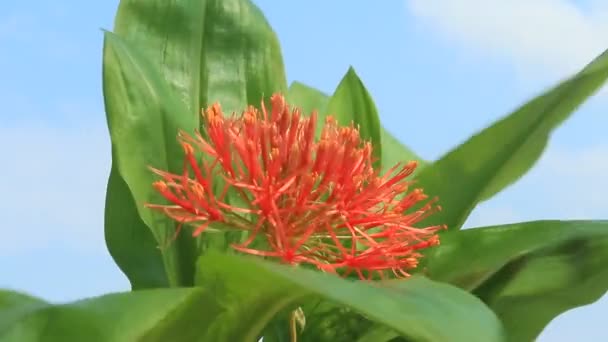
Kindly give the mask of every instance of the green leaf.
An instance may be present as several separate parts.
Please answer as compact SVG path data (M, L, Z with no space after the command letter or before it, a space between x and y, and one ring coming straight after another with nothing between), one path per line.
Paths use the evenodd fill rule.
M388 169L399 163L405 163L416 160L419 164L413 174L415 176L424 169L428 163L408 148L402 144L388 131L384 127L381 131L382 151L382 161L383 169Z
M200 327L199 322L214 320L213 312L207 309L207 303L214 300L201 290L194 288L174 288L134 291L136 292L112 294L61 305L53 305L25 295L8 291L0 291L0 341L5 342L51 341L72 342L90 341L94 342L173 341L201 341L199 337Z
M215 102L220 102L224 110L241 112L248 105L259 105L263 97L269 98L274 92L286 92L287 86L283 62L277 37L259 9L250 0L177 0L173 1L157 0L148 1L134 0L122 0L116 17L115 32L142 51L153 62L172 89L187 106L192 115Z
M361 138L371 142L373 146L373 154L378 160L378 165L381 165L382 159L381 127L377 109L369 93L356 73L354 69L350 67L327 104L326 113L335 117L339 124L347 126L354 122L359 127Z
M471 229L443 234L441 244L428 257L426 274L434 280L451 283L474 293L490 306L504 322L510 341L532 341L554 317L567 310L594 302L602 296L608 289L608 221L537 221L509 225Z
M329 101L329 96L321 91L297 81L293 81L289 87L287 98L289 103L302 109L302 113L307 116L311 114L313 111L317 111L322 123L326 115L326 108Z
M518 179L534 165L541 155L552 131L571 115L584 101L601 87L608 77L608 53L599 57L577 74L527 103L508 116L475 135L440 159L427 167L418 176L418 184L430 195L439 197L443 211L432 216L426 221L430 224L447 224L449 229L456 230L460 228L477 203L487 199Z
M400 336L396 332L392 330L382 326L376 326L371 329L364 335L357 339L357 342L386 342L391 341Z
M136 290L148 288L165 287L169 285L160 249L151 231L139 216L136 205L127 185L113 164L110 173L105 205L105 237L108 250L117 264L130 281L132 289Z
M153 218L143 204L162 200L153 195L151 186L152 176L146 166L175 171L182 156L176 141L176 130L181 129L191 133L200 126L200 110L218 101L226 112L241 111L249 104L259 105L263 96L268 97L274 92L287 90L284 67L277 38L258 8L247 0L155 1L121 0L117 14L114 29L117 36L106 47L104 55L104 94L113 143L113 163L117 171L108 186L108 197L117 198L113 193L125 193L120 183L125 183L135 202L126 205L127 199L109 203L106 209L106 238L111 252L117 263L130 279L134 288L161 286L164 282L162 278L167 277L170 284L188 285L193 282L194 265L198 253L191 238L185 234L167 248L166 238L171 236L175 228L173 223L157 215ZM166 275L156 271L151 275L148 270L158 269L158 251L144 232L144 225L153 230L154 237L162 249ZM148 241L134 247L127 242L138 238ZM131 266L130 258L137 259L142 269ZM217 244L203 240L202 245Z
M46 302L40 299L28 296L28 295L16 292L4 290L0 290L0 338L2 333L8 329L21 319L26 316L48 305Z
M113 167L123 179L135 201L135 207L144 223L150 227L155 239L161 247L166 274L170 285L189 284L193 282L194 267L196 256L193 240L183 238L169 244L169 240L174 233L175 228L173 223L167 220L158 220L159 215L144 207L144 203L163 203L163 199L157 194L151 185L157 178L146 166L152 166L177 173L181 171L183 154L176 140L178 129L193 130L196 126L196 115L188 115L186 110L180 102L173 99L171 91L145 57L114 34L105 32L103 76L104 97L109 130L111 134ZM112 243L118 241L117 245L109 248L116 255L121 245L129 249L135 259L142 259L154 254L150 241L134 248L124 243L134 236L144 236L141 226L129 207L121 208L124 200L128 205L128 197L125 190L120 188L120 180L112 180L108 189L106 212L106 218L111 218L106 224L107 235L118 235L106 237L106 241ZM129 256L125 256L115 261L121 262L121 268L127 273L131 270ZM124 208L122 223L114 220ZM155 268L155 259L146 262L150 268ZM131 284L135 287L142 286L137 284Z
M301 108L304 114L308 114L317 109L320 119L324 119L327 114L326 106L329 101L329 96L318 90L296 81L291 84L289 89L288 98L290 103ZM422 169L426 163L425 161L401 143L390 133L384 127L380 127L380 137L382 148L382 165L383 169L387 169L399 163L415 160L419 161L419 166L416 172Z
M251 341L257 338L264 328L277 313L287 308L294 308L308 297L315 297L347 307L416 341L502 341L501 324L490 310L475 297L457 288L420 277L414 277L405 281L386 282L381 285L365 282L354 282L318 272L231 255L208 254L201 257L199 264L204 266L197 275L197 285L201 287L220 303L223 311L213 325L201 330L208 341Z

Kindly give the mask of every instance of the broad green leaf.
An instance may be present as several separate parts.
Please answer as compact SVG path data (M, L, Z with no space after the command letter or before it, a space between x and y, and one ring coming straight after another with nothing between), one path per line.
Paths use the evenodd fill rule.
M126 242L139 237L145 240L144 225L153 230L155 239L161 247L167 246L166 239L174 229L174 224L156 215L153 219L142 205L152 199L161 200L151 194L151 179L147 166L175 171L182 156L175 139L177 128L192 132L200 126L199 110L219 101L226 112L241 111L249 104L259 105L262 97L269 97L273 92L286 90L285 74L277 38L258 8L247 0L200 0L154 1L122 0L117 13L114 30L116 35L122 39L118 53L116 45L106 49L104 60L104 97L114 105L106 110L114 125L110 125L113 142L113 159L117 172L115 181L108 183L108 197L114 197L113 192L125 192L116 184L125 183L134 200L134 204L112 203L106 207L106 218L116 218L106 223L107 242L116 244L108 247L116 261L137 288L159 286L159 281L143 271L129 266L129 257L143 261L151 259L141 266L145 269L156 269L158 264L157 252L149 242L125 251ZM192 283L196 253L191 237L183 236L162 251L167 275L171 284L187 285Z
M187 106L192 115L215 102L219 102L224 110L241 112L248 105L259 106L263 97L268 98L275 92L286 92L287 86L283 62L278 39L258 7L248 0L177 0L173 1L157 0L146 1L136 0L122 0L117 13L114 32L142 51L153 62L172 89Z
M441 246L435 249L428 257L426 274L433 280L447 282L473 292L488 304L504 322L510 341L532 341L552 319L561 313L573 308L592 303L601 297L608 289L608 221L536 221L509 225L479 228L447 233L442 236Z
M439 197L443 211L432 216L427 220L429 224L447 224L449 229L458 231L477 203L487 199L518 179L534 165L541 155L552 131L571 115L587 98L595 93L604 83L608 77L608 54L603 54L577 74L527 103L508 116L477 134L423 170L418 176L418 184L424 188L426 193Z
M388 131L384 127L381 131L382 151L382 161L383 169L388 169L394 166L398 163L405 163L416 160L419 164L413 174L415 176L424 169L428 163L408 148L402 144Z
M108 184L108 190L106 194L105 215L105 239L108 250L117 264L130 281L133 290L148 288L167 287L168 281L161 253L158 244L147 225L140 218L133 198L126 184L113 164L111 169Z
M156 289L114 294L58 305L49 304L35 298L8 291L0 291L0 342L31 342L48 341L75 342L90 341L94 342L175 341L201 341L199 337L200 330L199 322L211 321L215 318L212 310L208 309L207 303L214 302L213 298L199 289L193 288L175 288L171 289Z
M333 94L330 99L325 110L326 113L335 117L339 124L346 126L354 122L359 128L362 139L372 142L373 147L373 154L378 160L378 165L381 165L382 159L381 127L377 109L369 93L356 73L354 69L350 67Z
M199 265L203 265L197 275L197 284L221 303L223 312L217 314L219 319L203 329L205 341L251 341L257 338L272 317L282 310L295 307L308 297L320 298L348 308L366 316L371 320L382 324L415 341L502 341L502 326L490 310L475 297L447 284L438 283L417 276L405 281L396 281L379 284L352 281L321 273L233 255L208 254L201 257Z
M156 193L152 186L157 177L146 167L150 166L178 173L181 172L183 153L176 139L179 129L193 130L197 125L196 115L189 115L181 102L175 101L169 88L145 57L114 34L106 32L104 48L103 80L105 107L112 144L113 167L123 179L135 201L135 207L144 223L150 228L161 250L168 280L171 285L192 284L196 257L194 240L185 236L179 240L169 243L175 229L174 224L167 220L159 220L159 215L144 207L144 203L163 203L163 199ZM128 205L124 209L122 201L111 200L117 198L128 202L128 197L117 181L109 183L106 211L106 217L112 218L106 225L107 235L118 235L105 238L107 242L113 242L118 244L109 248L116 254L121 252L116 251L121 244L133 253L132 259L142 259L154 254L149 243L126 245L124 240L129 240L138 235L143 235L141 226ZM130 270L129 255L115 261L122 262L121 267L128 274ZM122 223L114 219L125 209ZM151 268L155 267L154 260L146 262Z
M289 87L287 99L289 103L302 109L302 113L307 116L311 114L313 111L317 111L321 120L319 121L322 123L326 115L326 108L329 101L329 96L321 91L297 81L293 81Z
M381 326L376 326L371 329L365 334L357 339L357 342L387 342L389 341L394 342L395 337L396 338L400 336L394 331L385 327Z
M288 96L290 103L303 109L303 113L308 114L315 110L319 112L320 118L324 118L327 114L326 107L329 100L329 96L318 90L296 81L291 84L289 88ZM419 161L419 166L416 172L423 168L426 162L401 143L383 127L380 128L380 138L382 146L382 165L383 169L388 169L396 164L414 160Z
M28 296L28 295L16 292L4 290L0 290L0 338L2 333L8 329L21 319L29 314L47 306L48 304L44 301L40 299Z

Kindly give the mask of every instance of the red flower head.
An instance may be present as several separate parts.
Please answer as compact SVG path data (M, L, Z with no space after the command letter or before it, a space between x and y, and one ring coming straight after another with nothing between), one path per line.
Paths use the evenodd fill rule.
M436 232L444 226L417 228L412 226L439 208L431 201L418 210L408 213L414 205L427 198L420 189L409 190L411 184L406 178L415 170L416 162L394 167L382 176L373 167L371 143L362 141L356 127L340 127L331 116L325 121L319 141L315 140L317 120L316 112L304 119L298 109L291 110L281 95L271 97L271 112L267 111L262 102L261 112L251 106L240 116L225 117L217 103L204 112L205 137L198 133L193 137L181 131L178 136L185 153L184 174L173 174L153 169L163 180L153 183L155 187L172 205L149 205L181 223L197 223L193 235L197 236L215 223L248 232L248 238L232 248L244 253L280 259L288 264L311 264L327 272L339 272L343 275L355 272L362 278L369 278L376 274L382 277L388 270L399 276L407 276L407 270L416 267L420 249L439 244ZM226 194L230 188L238 195L241 206L228 201ZM202 158L195 157L195 150L202 152Z

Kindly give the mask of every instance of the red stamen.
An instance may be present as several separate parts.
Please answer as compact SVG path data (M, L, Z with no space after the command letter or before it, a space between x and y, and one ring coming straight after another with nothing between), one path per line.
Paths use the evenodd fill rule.
M324 271L345 276L354 272L362 279L383 278L387 273L399 277L408 276L407 270L415 268L420 255L417 251L440 244L436 233L443 225L416 229L414 225L440 209L433 199L414 212L405 213L427 198L420 188L406 193L411 184L407 179L417 167L416 161L394 166L381 176L373 167L374 160L371 142L363 142L356 126L340 127L334 118L326 117L319 142L315 142L317 115L313 112L309 118L302 117L299 109L292 110L281 95L272 95L270 111L262 101L261 111L249 106L241 116L225 117L219 105L215 104L203 112L205 137L198 133L193 137L181 131L178 136L184 150L184 171L179 175L153 169L163 180L154 183L155 188L172 205L147 205L182 223L197 223L193 236L204 233L210 224L220 221L232 229L249 231L245 242L231 246L240 252L280 260L290 264L309 263ZM225 198L230 188L235 189L243 204L227 203ZM201 162L196 161L195 149L205 155ZM246 214L250 219L242 218L238 213Z

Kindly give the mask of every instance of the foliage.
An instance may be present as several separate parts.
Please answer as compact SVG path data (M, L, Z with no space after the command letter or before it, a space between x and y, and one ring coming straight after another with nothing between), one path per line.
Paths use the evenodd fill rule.
M113 32L104 32L103 80L105 105L112 146L112 168L108 182L105 215L105 234L109 252L131 283L133 291L57 305L11 291L0 292L0 341L256 341L289 341L295 327L299 341L490 341L532 341L554 317L574 307L589 304L601 297L608 288L608 221L541 221L459 230L473 208L522 177L540 157L552 132L604 83L608 75L608 55L601 55L578 73L546 91L433 162L423 161L382 127L374 101L353 68L349 69L331 96L296 81L288 87L277 37L258 8L248 0L121 0ZM179 130L192 132L203 127L199 111L218 101L227 113L266 101L273 92L281 92L306 115L316 110L320 121L333 114L341 125L358 124L362 137L374 145L375 166L386 170L397 162L416 160L420 163L413 179L429 194L439 197L443 210L425 220L428 225L447 224L449 230L440 235L441 245L427 250L417 273L410 278L371 282L340 278L300 267L290 267L255 258L235 255L227 246L243 237L221 231L196 237L180 233L174 241L176 223L149 210L143 204L163 201L152 186L156 176L146 168L151 165L172 172L181 172L183 152L176 138ZM307 324L294 326L292 313L301 307ZM230 191L229 201L244 200Z

